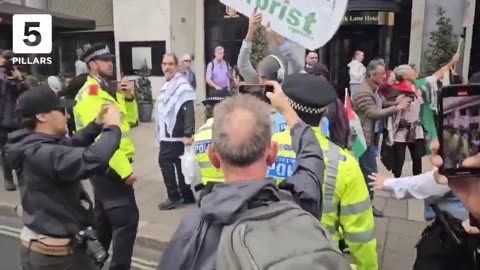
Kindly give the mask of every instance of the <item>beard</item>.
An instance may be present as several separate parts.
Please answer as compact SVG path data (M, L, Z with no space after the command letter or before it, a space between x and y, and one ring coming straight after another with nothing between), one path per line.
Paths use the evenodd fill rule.
M175 76L176 72L172 71L164 71L164 74L165 78L167 81L171 79Z
M101 77L109 80L113 78L113 70L109 71L110 70L99 70L98 73L99 76Z

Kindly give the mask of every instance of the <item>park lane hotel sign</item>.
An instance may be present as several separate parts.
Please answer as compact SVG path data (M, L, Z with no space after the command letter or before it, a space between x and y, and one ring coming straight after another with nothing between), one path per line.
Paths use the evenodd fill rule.
M315 50L324 45L333 37L344 18L348 0L219 0L225 5L234 9L249 18L255 7L263 14L262 25L265 25L271 21L272 29L288 39L295 42L304 47L311 50Z
M342 24L345 25L393 25L394 13L390 12L384 12L366 11L364 12L347 12L344 17Z

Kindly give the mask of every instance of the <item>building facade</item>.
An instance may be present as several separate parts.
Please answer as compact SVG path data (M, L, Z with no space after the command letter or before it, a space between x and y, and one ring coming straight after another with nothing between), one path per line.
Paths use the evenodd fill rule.
M47 75L55 75L62 71L74 72L75 62L87 46L97 42L105 42L117 53L116 74L118 79L123 75L132 79L136 79L136 72L145 65L152 70L151 78L154 94L159 90L163 81L163 74L161 70L161 57L166 52L173 52L179 56L188 53L194 56L194 70L197 74L199 99L205 96L205 66L213 57L213 49L219 45L225 47L226 53L225 58L232 65L236 64L236 58L248 28L248 18L225 6L218 0L94 0L8 0L13 3L46 10L54 14L65 14L95 21L95 28L87 30L75 29L63 29L54 35L54 52L55 66L43 71ZM384 58L391 68L399 64L408 63L421 67L424 54L428 47L430 33L436 29L436 10L440 5L447 11L446 16L450 18L455 32L461 35L465 9L468 13L464 54L460 69L465 78L476 71L480 71L480 46L473 46L474 36L480 36L479 6L472 0L350 0L345 19L335 36L323 47L318 49L320 60L330 68L334 82L340 89L348 85L348 63L351 59L355 50L365 51L365 63L376 57ZM11 35L6 24L0 23L0 47L7 48L11 44L6 36ZM294 44L295 55L299 61L304 61L306 50ZM270 43L272 53L279 54L278 49Z

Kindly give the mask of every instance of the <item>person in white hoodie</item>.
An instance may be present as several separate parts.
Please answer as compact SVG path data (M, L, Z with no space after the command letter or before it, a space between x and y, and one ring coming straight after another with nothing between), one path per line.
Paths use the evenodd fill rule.
M362 62L364 59L364 52L357 50L354 55L351 62L348 65L349 69L350 81L350 95L353 100L353 98L356 90L359 85L365 80L366 74L366 69Z

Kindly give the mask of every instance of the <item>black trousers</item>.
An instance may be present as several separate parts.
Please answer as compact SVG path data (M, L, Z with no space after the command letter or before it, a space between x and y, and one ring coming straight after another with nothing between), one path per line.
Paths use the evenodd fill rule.
M405 156L406 148L408 147L411 154L412 164L412 171L413 175L418 175L422 173L422 158L425 152L425 140L417 140L413 143L401 143L395 142L393 146L394 162L392 171L396 179L397 178L401 177L402 173L403 166L405 161Z
M13 181L13 170L12 168L5 159L5 154L4 147L7 142L9 132L13 132L15 130L0 130L0 141L1 155L2 167L5 181Z
M184 146L183 142L161 142L160 146L159 159L158 159L164 181L167 191L168 199L171 201L178 201L183 197L184 200L194 201L194 197L189 185L186 184L183 173L182 173L180 156L184 154ZM176 184L178 179L178 185Z
M97 232L98 238L105 250L109 250L110 245L113 239L110 270L129 270L138 227L139 215L139 211L136 202L133 187L129 186L121 182L114 185L111 180L124 181L119 179L110 179L110 177L100 176L95 176L92 180L94 187L95 200L94 219L95 228ZM101 189L99 185L107 183L109 180L112 189L116 188L117 193L107 193L105 189Z
M86 253L85 249L75 249L73 254L69 256L50 256L35 252L24 246L20 246L20 261L22 270L96 270L100 269L99 266L95 266L93 262Z

